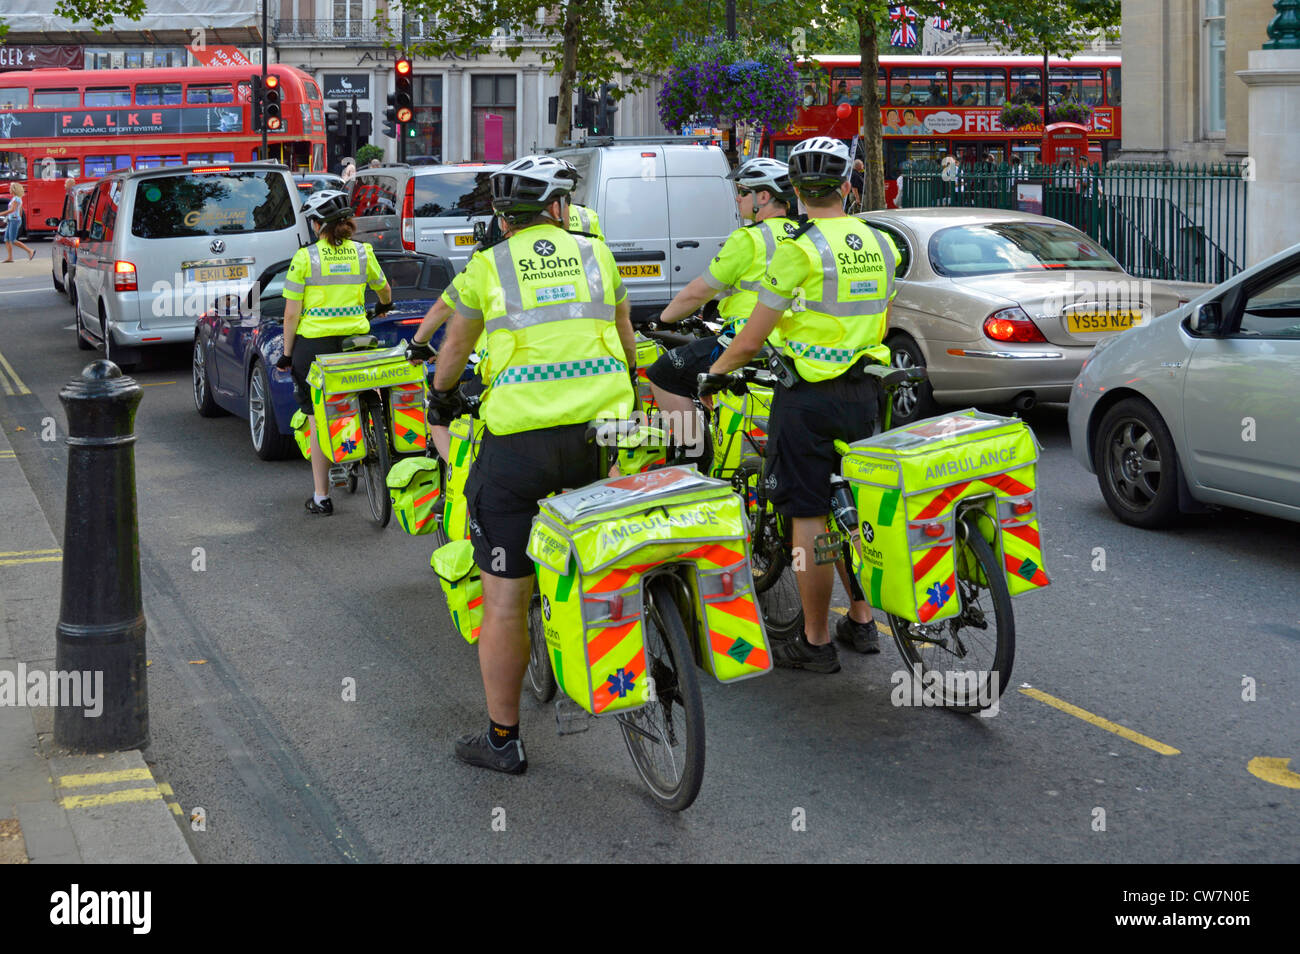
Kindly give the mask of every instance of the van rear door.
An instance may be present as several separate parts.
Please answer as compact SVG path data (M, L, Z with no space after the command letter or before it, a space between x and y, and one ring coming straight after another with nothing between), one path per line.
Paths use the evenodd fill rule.
M638 159L637 174L605 178L603 195L597 209L607 244L613 253L635 314L639 316L661 310L672 298L674 281L680 287L682 281L674 275L670 253L668 199L661 149L646 149ZM618 173L634 171L623 164ZM613 172L615 163L608 163Z
M733 183L726 179L728 168L721 150L696 147L672 147L665 150L667 201L669 220L669 250L672 280L670 294L675 295L690 281L706 271L710 262L732 231L741 225Z

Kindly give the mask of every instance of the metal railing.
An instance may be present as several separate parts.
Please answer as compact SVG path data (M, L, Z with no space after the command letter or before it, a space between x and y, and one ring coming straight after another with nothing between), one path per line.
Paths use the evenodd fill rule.
M904 173L899 205L904 207L955 206L1034 211L1066 222L1098 241L1131 274L1141 277L1217 284L1238 273L1245 265L1247 180L1236 164L1138 164L1114 162L1104 166L965 164L945 178L936 163L920 162Z
M370 40L378 42L388 38L390 32L372 21L361 19L285 19L276 20L273 32L275 40L353 41L358 40Z

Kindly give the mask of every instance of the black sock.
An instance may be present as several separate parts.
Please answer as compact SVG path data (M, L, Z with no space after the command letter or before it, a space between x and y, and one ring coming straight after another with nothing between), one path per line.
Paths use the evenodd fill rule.
M519 736L519 725L505 726L490 720L490 727L488 735L490 742L494 748L500 749L504 748L511 742L518 740Z

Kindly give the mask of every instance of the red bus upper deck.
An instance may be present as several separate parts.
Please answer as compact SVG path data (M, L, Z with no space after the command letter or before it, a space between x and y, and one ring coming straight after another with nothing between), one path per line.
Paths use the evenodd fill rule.
M282 128L268 135L267 156L261 156L261 133L252 129L251 82L257 66L181 67L103 71L97 70L40 69L0 73L0 197L7 196L11 182L24 183L27 228L34 233L47 231L46 218L61 215L67 179L86 182L116 170L202 163L246 162L263 158L279 161L298 171L323 171L325 148L324 106L319 86L309 75L291 66L276 63L267 70L279 80Z
M882 56L877 77L888 197L893 204L893 184L905 160L934 160L951 153L964 163L1036 158L1041 144L1042 123L1013 130L1003 130L999 117L1003 104L1009 101L1042 107L1043 62L1040 57L1009 55L933 56ZM801 101L791 126L765 137L762 153L784 160L794 143L813 135L825 135L849 141L860 132L862 124L861 60L856 56L814 56L801 65ZM1048 108L1066 100L1090 107L1089 137L1095 157L1106 161L1119 149L1121 130L1121 57L1096 55L1048 59ZM838 115L838 107L846 102L850 107L847 117Z

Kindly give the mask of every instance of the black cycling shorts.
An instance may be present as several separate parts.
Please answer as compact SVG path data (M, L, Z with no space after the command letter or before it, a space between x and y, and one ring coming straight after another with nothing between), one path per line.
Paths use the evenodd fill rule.
M855 369L837 378L815 383L800 380L792 390L779 384L775 387L770 415L766 467L766 484L769 498L778 512L789 517L819 517L830 512L830 477L840 471L840 457L832 443L837 439L850 442L869 437L873 432L877 412L876 385Z
M526 552L533 518L539 511L539 501L552 493L581 487L605 475L598 474L598 448L586 440L587 423L499 436L488 433L469 474L465 491L469 514L469 526L475 562L482 572L500 577L519 578L533 575L534 567Z
M708 337L680 346L661 355L647 370L647 376L652 384L667 392L689 398L696 396L698 389L697 375L707 372L722 350L719 340L715 337Z
M338 353L342 351L342 343L347 336L304 337L297 334L293 346L291 375L294 381L295 397L301 410L310 417L313 411L307 377L312 363L317 355Z

